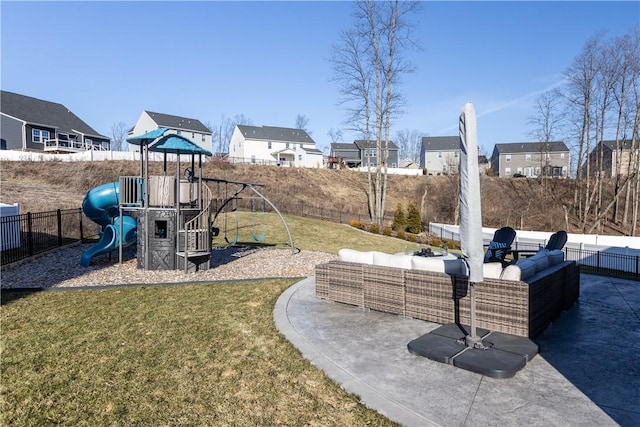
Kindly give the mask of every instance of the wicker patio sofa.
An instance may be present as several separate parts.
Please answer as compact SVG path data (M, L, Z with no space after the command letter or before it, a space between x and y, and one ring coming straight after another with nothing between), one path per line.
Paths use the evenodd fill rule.
M442 260L406 255L393 255L376 252L360 252L341 249L338 260L316 265L316 296L319 298L443 324L454 322L469 325L470 313L466 267L462 260ZM533 337L541 332L565 310L571 307L579 297L580 279L579 270L574 261L565 261L561 250L552 255L543 251L535 256L503 268L500 263L485 264L483 283L476 285L476 318L478 327L520 336Z

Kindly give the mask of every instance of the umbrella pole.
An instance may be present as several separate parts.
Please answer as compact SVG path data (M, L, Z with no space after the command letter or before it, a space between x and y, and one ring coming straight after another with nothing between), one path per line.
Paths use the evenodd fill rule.
M475 295L475 282L469 282L470 288L470 333L466 335L465 340L467 347L478 348L483 347L481 338L477 336L476 325L476 318Z

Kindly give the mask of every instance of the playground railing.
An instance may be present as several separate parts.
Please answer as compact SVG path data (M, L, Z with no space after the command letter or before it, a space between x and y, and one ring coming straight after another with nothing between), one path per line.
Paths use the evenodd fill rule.
M39 254L83 240L84 236L91 233L83 223L83 213L81 208L31 213L5 216L0 218L1 256L0 254L1 264L3 268L9 264L23 260Z
M185 223L184 244L185 271L189 270L187 261L190 255L203 252L210 252L212 247L211 240L210 219L212 207L212 194L210 188L205 183L199 183L203 186L202 190L202 200L201 211L196 217Z
M144 179L139 176L120 176L119 180L120 190L120 204L129 207L139 207L143 206L144 198Z

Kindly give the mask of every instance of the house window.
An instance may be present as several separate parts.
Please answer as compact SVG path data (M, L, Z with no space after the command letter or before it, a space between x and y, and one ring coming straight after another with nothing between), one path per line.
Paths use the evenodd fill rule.
M298 160L301 161L302 159L302 155L298 155Z
M531 161L531 154L525 154L525 160L527 161Z
M192 139L195 139L195 132L192 132Z
M272 141L268 141L268 149L272 149Z
M455 151L454 153L454 157L457 158L458 158L458 151Z
M286 143L286 148L288 149L290 146L289 142Z
M506 176L510 176L511 174L511 168L505 168L505 174Z
M177 135L181 135L181 130L177 130L176 133Z
M255 155L251 155L251 163L255 164L256 162L256 157Z
M509 154L507 154L505 158L506 160L506 162L511 162L511 155Z
M438 158L442 158L443 155L442 152L438 152Z
M206 140L205 134L202 134L202 136L201 141L203 142L207 141Z
M563 159L565 158L565 153L560 153L560 158Z
M89 146L93 145L93 141L91 139L87 138L85 139L85 143L88 147Z
M46 130L34 129L32 129L32 138L33 142L37 142L42 143L46 142L50 137L50 132Z

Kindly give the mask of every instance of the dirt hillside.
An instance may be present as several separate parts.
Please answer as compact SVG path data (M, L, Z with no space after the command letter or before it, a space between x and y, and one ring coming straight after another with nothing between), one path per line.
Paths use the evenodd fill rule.
M282 212L297 213L301 206L313 206L340 211L345 215L367 217L367 174L346 170L287 168L273 166L239 165L208 161L204 167L204 176L222 179L263 184L264 193ZM0 201L4 203L20 203L22 213L81 207L82 199L88 190L103 183L115 181L122 175L139 175L139 163L129 161L77 162L2 162L0 170ZM511 226L518 229L549 231L564 229L578 233L570 216L565 216L565 208L571 205L573 193L571 180L548 180L481 177L483 224L489 227ZM405 176L389 175L386 208L390 221L398 203L405 207L412 200L420 207L424 225L430 222L457 223L458 176ZM162 174L162 162L150 162L151 174ZM175 165L169 164L167 174L175 174Z

